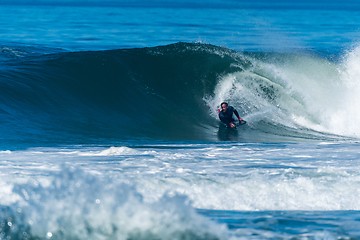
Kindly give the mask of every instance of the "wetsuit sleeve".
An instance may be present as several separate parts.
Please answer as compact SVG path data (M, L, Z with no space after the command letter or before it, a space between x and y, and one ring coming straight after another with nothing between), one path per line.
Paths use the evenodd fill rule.
M234 114L235 114L239 121L243 120L242 117L241 119L237 111L238 110L234 110Z
M234 110L234 113L239 120L240 117L238 113L237 110Z

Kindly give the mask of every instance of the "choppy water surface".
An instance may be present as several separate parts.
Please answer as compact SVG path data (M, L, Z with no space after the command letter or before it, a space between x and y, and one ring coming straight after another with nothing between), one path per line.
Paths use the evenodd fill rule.
M229 144L167 144L106 147L37 148L20 151L5 151L1 153L1 183L2 222L8 225L3 232L4 236L15 236L23 231L34 238L44 238L50 234L56 238L76 238L83 239L110 238L122 239L137 238L180 239L184 237L209 239L214 238L224 239L235 238L319 238L358 237L359 194L358 143L270 144L233 143Z

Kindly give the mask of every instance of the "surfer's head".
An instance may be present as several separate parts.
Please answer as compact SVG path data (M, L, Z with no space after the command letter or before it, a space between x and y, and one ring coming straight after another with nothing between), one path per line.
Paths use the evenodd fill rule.
M226 111L228 107L228 103L224 102L222 102L221 105L222 111L225 112L226 112Z

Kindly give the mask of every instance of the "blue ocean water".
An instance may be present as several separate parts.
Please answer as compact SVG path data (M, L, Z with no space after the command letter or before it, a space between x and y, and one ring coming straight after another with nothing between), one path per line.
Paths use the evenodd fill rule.
M359 239L360 189L359 149L360 55L359 40L360 4L356 1L225 1L116 1L0 0L0 195L0 239ZM229 102L248 123L235 129L226 129L218 119L216 109L223 100Z

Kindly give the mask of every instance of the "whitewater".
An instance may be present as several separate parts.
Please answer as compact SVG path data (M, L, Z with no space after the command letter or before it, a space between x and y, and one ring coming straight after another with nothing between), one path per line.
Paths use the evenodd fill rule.
M360 48L358 42L359 5L355 2L287 1L240 3L233 1L225 3L216 0L193 3L189 1L92 1L16 1L11 3L0 0L0 37L0 229L0 239L97 239L151 240L190 239L360 239L360 167L359 137ZM228 101L248 123L235 129L226 129L218 120L217 109L222 101Z

